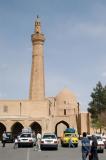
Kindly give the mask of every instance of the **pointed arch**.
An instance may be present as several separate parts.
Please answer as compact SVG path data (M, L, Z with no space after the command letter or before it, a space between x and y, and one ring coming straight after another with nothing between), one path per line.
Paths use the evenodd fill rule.
M6 126L4 124L0 122L0 140L2 140L2 135L5 130L6 132Z
M30 124L31 129L36 133L34 134L37 134L39 130L40 133L42 133L42 129L41 125L37 122L34 122Z
M55 132L58 137L62 137L61 136L63 132L66 128L69 128L69 124L65 121L62 120L56 124L55 127Z
M15 136L19 135L22 131L23 127L24 128L22 124L20 122L16 122L12 125L11 130L13 134L13 136Z

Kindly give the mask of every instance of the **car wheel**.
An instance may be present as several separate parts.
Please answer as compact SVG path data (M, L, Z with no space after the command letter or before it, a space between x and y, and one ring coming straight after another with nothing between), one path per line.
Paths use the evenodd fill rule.
M76 147L78 147L78 144L76 144Z
M20 145L18 143L18 148L20 148Z
M56 147L55 150L58 150L58 147Z
M105 152L103 151L105 150L101 150L101 153Z
M33 144L31 144L31 147L33 147Z

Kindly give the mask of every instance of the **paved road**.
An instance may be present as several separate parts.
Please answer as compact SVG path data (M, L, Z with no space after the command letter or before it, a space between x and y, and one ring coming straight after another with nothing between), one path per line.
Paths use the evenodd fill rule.
M3 149L1 143L0 145L0 160L20 160L18 159L23 160L81 160L81 149L80 145L78 148L67 148L65 147L63 148L59 146L59 150L58 151L52 150L46 151L48 150L39 152L38 151L34 151L34 149L32 148L18 148L14 150L13 148L13 144L6 144L6 147L4 148ZM102 155L101 153L99 154L100 160L106 160L106 149L105 151Z

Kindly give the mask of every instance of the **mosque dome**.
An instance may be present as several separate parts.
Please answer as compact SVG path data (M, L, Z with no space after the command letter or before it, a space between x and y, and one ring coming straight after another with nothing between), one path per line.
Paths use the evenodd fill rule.
M65 103L63 104L67 103L66 104L68 103L75 104L76 106L77 102L76 98L74 94L75 93L72 93L69 89L65 88L63 90L59 92L60 93L56 96L56 100L58 104Z

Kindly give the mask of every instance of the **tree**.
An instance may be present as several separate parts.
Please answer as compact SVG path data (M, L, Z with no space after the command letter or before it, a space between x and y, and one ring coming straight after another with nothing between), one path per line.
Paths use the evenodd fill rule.
M106 86L103 87L101 83L102 82L98 82L96 85L96 88L94 88L92 93L91 94L91 99L92 99L90 103L89 104L90 107L88 107L88 111L91 115L92 123L93 126L95 126L95 128L100 128L100 132L101 130L101 128L105 126L104 125L106 126L106 123L104 123L103 117L106 116Z
M105 128L106 130L106 110L100 114L102 115L98 117L98 118L101 123L104 129Z

